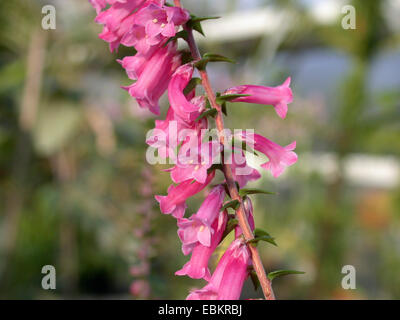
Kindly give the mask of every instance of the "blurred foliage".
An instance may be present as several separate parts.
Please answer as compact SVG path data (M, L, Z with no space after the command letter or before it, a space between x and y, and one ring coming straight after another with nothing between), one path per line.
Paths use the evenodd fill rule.
M106 44L96 37L102 28L93 22L95 14L86 1L44 1L15 0L0 2L0 183L0 298L128 298L131 281L143 280L151 286L149 293L140 286L130 288L135 298L185 298L188 288L200 286L202 282L172 275L187 261L180 249L174 219L160 214L152 194L165 194L170 179L161 166L151 167L145 163L145 133L154 126L153 116L139 110L135 102L119 87L130 83L116 59L134 53L124 47L116 54L110 54ZM235 58L239 63L233 66L212 65L212 79L218 90L246 81L264 84L278 83L291 73L296 94L287 120L279 121L271 108L241 104L229 105L227 124L232 128L252 128L283 145L297 139L300 159L285 178L273 180L264 172L264 179L251 186L279 192L278 196L253 196L257 226L266 229L277 239L278 247L259 244L267 270L290 269L304 270L307 274L274 280L277 298L338 298L400 298L400 278L396 272L400 267L399 225L400 193L399 184L394 188L356 186L349 182L343 172L346 157L355 153L400 157L399 87L388 90L371 90L369 83L372 65L377 57L391 50L398 50L400 34L388 27L384 11L387 1L365 0L350 1L357 9L357 30L343 30L339 22L329 25L317 25L299 1L283 1L257 1L258 6L266 6L291 13L297 25L278 40L269 35L231 43L204 43L202 49ZM316 100L297 89L296 74L301 62L298 56L322 49L344 54L349 63L347 71L334 86L334 93ZM339 171L329 179L316 170L303 171L306 154L328 152L337 156ZM184 3L198 15L240 11L244 1L188 1ZM57 7L57 30L45 31L40 30L41 6L50 2ZM57 291L41 290L41 268L49 263L57 269ZM348 263L357 268L357 291L341 289L341 268ZM202 200L201 194L190 200L188 214L196 211ZM243 298L262 296L247 282ZM149 270L136 271L147 265Z

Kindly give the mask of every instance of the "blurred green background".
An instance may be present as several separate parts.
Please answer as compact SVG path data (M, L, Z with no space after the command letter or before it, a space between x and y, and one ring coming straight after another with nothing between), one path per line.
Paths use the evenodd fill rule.
M183 4L197 15L218 15L224 18L204 25L208 38L199 40L202 51L219 53L237 59L237 65L213 64L209 70L213 84L219 92L232 85L245 84L279 85L290 74L295 97L286 121L279 120L271 107L241 104L230 105L227 124L231 128L252 128L283 146L297 139L299 162L275 181L267 171L253 186L278 192L279 196L254 196L256 224L276 237L279 248L261 243L260 251L267 270L294 269L305 271L306 275L294 276L274 280L275 293L279 299L400 299L400 83L400 0L360 0L356 1L326 0L270 1L264 0L182 0ZM203 282L173 275L188 259L181 252L174 219L161 214L153 195L165 193L170 182L168 174L145 163L145 134L155 125L153 116L139 109L135 101L119 86L131 83L115 59L133 54L130 49L122 48L115 54L109 53L107 44L97 37L102 27L94 23L95 12L85 0L15 0L0 2L0 168L0 298L26 299L97 298L184 299L190 288L203 286ZM55 5L57 12L57 29L45 31L41 29L42 7L47 4ZM43 265L54 265L57 271L57 289L46 291L41 288ZM346 3L356 7L356 30L343 30L341 22L344 15L341 10ZM344 290L341 285L344 265L353 265L357 272L356 290ZM256 298L262 295L246 282L242 298ZM189 201L188 213L195 213L202 200L202 194Z

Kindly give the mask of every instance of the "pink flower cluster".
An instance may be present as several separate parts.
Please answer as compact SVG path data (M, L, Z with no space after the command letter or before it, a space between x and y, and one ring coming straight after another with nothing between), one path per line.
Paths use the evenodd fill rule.
M190 16L188 12L180 8L165 6L165 0L89 0L97 11L96 22L103 25L103 30L99 37L109 43L111 52L117 50L121 44L127 47L134 47L137 51L136 55L127 57L119 61L125 69L130 79L137 81L133 84L125 88L138 102L141 107L146 108L158 115L160 111L159 100L166 90L172 75L180 65L181 57L174 42L166 44L169 38L175 36L178 28L189 20Z
M193 76L195 66L193 62L181 65L181 54L177 49L177 41L171 39L191 17L185 9L165 5L164 0L89 0L97 11L96 21L104 26L100 38L108 42L112 52L122 45L135 48L137 53L118 61L126 71L129 78L136 81L130 86L125 88L138 102L141 107L146 108L158 115L160 112L159 99L167 90L170 104L165 120L156 120L155 127L160 134L154 133L145 141L156 150L161 157L174 159L174 166L168 170L174 183L168 189L167 195L156 197L162 213L172 215L177 221L178 235L182 243L182 251L185 256L191 254L190 260L175 274L208 281L205 287L190 293L187 299L238 299L252 263L251 254L243 238L243 233L238 225L235 230L235 239L220 259L215 271L211 273L209 265L210 258L223 239L229 217L227 211L222 208L230 196L225 187L225 181L221 181L212 187L198 211L189 217L185 217L188 199L204 190L214 181L219 162L224 149L219 141L212 141L205 139L203 131L209 128L208 117L199 117L207 109L205 96L196 96L196 89L186 90ZM288 104L292 102L292 93L289 78L283 85L274 88L258 86L240 86L226 90L224 95L243 95L232 101L272 105L281 118L285 118ZM297 162L297 156L293 151L296 146L295 142L284 148L260 135L243 133L234 137L254 146L255 150L266 155L269 160L261 166L277 177L289 166ZM243 150L233 148L231 155L240 155L243 161L239 162L237 156L233 156L230 163L234 177L241 189L249 182L260 178L260 173L255 169L248 167ZM250 198L245 198L244 205L250 227L254 230L253 209Z

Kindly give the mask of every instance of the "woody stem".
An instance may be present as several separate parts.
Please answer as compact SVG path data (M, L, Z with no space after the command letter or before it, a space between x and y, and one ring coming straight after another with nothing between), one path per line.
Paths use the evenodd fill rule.
M231 165L227 164L223 164L223 169L225 178L230 195L233 200L239 201L240 205L236 212L236 215L246 241L254 240L254 236L249 224L245 211L242 199L239 194L232 171ZM202 84L212 107L217 110L216 125L219 132L220 142L223 146L225 141L223 113L220 105L217 103L216 96L211 86L207 71L205 69L199 71L202 80ZM252 256L253 266L258 278L266 300L274 300L275 298L271 285L271 282L268 278L265 271L258 251L256 247L250 244L248 246ZM186 26L184 27L188 34L187 42L189 46L194 61L200 60L201 56L193 35L193 30ZM177 7L181 7L180 0L174 0L174 2Z

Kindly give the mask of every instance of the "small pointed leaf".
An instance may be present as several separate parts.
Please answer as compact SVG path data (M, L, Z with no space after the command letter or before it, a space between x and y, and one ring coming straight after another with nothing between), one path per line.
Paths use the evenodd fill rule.
M217 110L215 108L211 108L213 109L210 109L202 113L195 121L196 122L204 118L209 116L213 117L217 114Z
M202 35L205 36L205 34L202 27L201 22L197 21L199 22L193 22L192 27L192 29L196 31Z
M275 278L277 277L294 274L305 274L305 272L293 270L279 270L271 272L266 276L272 281Z
M218 54L210 53L205 53L203 57L204 58L208 59L211 62L216 62L220 61L232 63L236 63L236 61L232 59L228 58Z
M180 38L185 40L188 41L188 32L186 30L182 30L182 31L176 33L176 35L168 39L164 45L164 47L168 45L167 44L171 42L171 41L175 41L179 39Z
M254 194L263 194L272 195L276 195L276 193L267 191L261 189L249 188L244 188L246 189L241 189L239 192L240 196L244 196Z
M221 211L225 210L229 208L231 208L235 210L237 210L239 208L240 204L241 203L237 200L233 200L227 203L222 207Z
M212 19L217 19L221 17L199 17L192 15L191 14L191 19L188 21L186 25L190 28L198 32L204 36L205 36L201 23L203 21L209 20Z
M223 171L223 169L222 164L213 164L207 171L208 175L209 174L214 171L216 170L220 170Z
M259 241L264 241L269 243L275 246L277 246L277 243L275 242L275 238L274 238L267 232L261 229L258 229L258 228L254 230L254 239L248 241L248 243L252 244L257 245Z
M203 55L202 59L198 61L194 64L197 69L201 70L205 70L206 67L209 62L224 62L235 63L235 61L221 55L211 53L207 53Z
M257 275L255 271L253 269L250 273L250 277L253 284L255 290L256 290L260 287L260 283Z
M229 219L225 230L223 234L222 239L223 239L238 225L238 220L235 218L231 219Z
M222 18L218 16L214 16L200 17L192 16L191 21L198 22L206 21L207 20L212 20L218 19Z
M217 98L217 102L220 104L224 102L226 102L234 100L241 97L246 97L251 95L243 94L228 94L226 95L222 95Z
M190 93L193 90L199 85L203 82L202 81L200 78L195 77L191 79L189 83L184 90L184 94L186 95Z
M222 103L221 108L222 111L225 116L228 116L227 110L226 103Z

